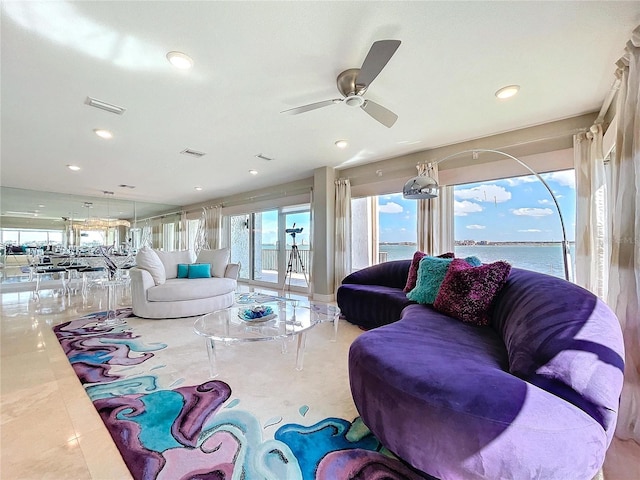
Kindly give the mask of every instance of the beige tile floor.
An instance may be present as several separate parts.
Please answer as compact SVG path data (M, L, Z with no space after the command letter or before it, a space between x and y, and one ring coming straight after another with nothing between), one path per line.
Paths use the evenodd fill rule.
M34 301L30 292L2 293L0 357L1 379L0 430L0 479L75 479L127 479L131 477L110 436L66 358L52 330L52 326L79 316L76 307L60 311L63 302L51 289L41 293L39 302Z
M98 305L105 299L93 298L83 307L81 300L64 300L47 289L36 302L30 292L3 293L0 309L1 322L0 357L1 380L0 385L0 478L4 480L42 479L65 480L96 479L104 480L127 479L131 477L108 433L88 397L85 393L52 331L52 326L82 315L83 311ZM640 478L640 446L633 442L614 440L605 464L604 475L605 480L636 480Z

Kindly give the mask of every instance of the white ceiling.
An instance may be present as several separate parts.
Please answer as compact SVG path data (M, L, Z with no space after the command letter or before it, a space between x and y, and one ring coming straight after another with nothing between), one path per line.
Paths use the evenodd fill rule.
M614 78L614 67L633 28L640 22L640 2L221 2L68 2L2 1L1 112L1 186L86 196L100 196L104 190L115 191L114 198L174 205L186 205L311 176L314 169L324 166L339 168L361 164L599 110ZM399 38L401 46L364 96L397 113L399 121L389 130L358 109L340 104L294 116L278 113L292 107L339 97L334 80L342 70L360 67L373 41ZM184 72L171 67L164 55L175 49L194 58L194 69ZM123 107L127 110L121 117L84 105L87 95ZM521 84L520 94L507 102L495 99L494 91L508 84ZM108 128L116 136L107 142L93 134L93 128ZM207 153L198 160L179 154L187 147ZM349 140L349 147L341 151L333 145L337 139ZM66 164L79 164L80 172L68 171ZM275 160L267 161L254 157L261 153ZM16 209L4 201L2 211ZM256 178L248 173L250 168L260 171ZM120 184L135 185L135 189L119 188Z

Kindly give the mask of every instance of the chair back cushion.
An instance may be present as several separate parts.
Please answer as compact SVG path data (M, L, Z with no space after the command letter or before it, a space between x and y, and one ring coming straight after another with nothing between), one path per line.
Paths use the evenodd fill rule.
M229 248L222 248L220 249L210 250L204 249L199 252L196 259L196 263L204 263L211 264L211 276L214 277L224 278L226 267L229 262L230 252Z
M142 247L138 252L136 256L136 263L137 267L145 270L150 273L155 285L160 285L165 283L166 279L165 268L157 253L153 249L146 247ZM177 265L176 267L176 275L177 273Z
M192 256L191 251L187 250L164 252L165 251L154 250L164 266L166 279L173 279L178 277L178 264L188 264L192 263Z

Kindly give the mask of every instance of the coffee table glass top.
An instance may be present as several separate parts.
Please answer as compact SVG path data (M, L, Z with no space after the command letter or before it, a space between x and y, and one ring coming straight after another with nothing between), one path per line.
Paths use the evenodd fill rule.
M266 320L262 318L251 320L245 320L248 315L244 313L256 305L236 305L226 309L213 312L205 315L197 319L194 324L194 329L197 334L214 340L226 342L245 342L271 340L296 335L309 329L318 323L320 319L318 315L313 314L308 306L304 306L289 301L269 302L264 304L272 309L275 317Z

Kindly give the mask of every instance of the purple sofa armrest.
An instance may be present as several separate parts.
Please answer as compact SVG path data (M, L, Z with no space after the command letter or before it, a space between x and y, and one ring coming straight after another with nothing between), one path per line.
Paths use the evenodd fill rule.
M347 276L342 280L342 284L377 285L387 287L403 289L406 283L410 265L412 260L408 260L399 260L386 262L368 267L355 272Z
M605 431L610 442L614 432L624 371L624 348L619 321L609 307L589 291L562 279L535 272L514 268L504 288L496 299L492 321L492 325L501 335L508 351L511 373L579 407L597 421Z

